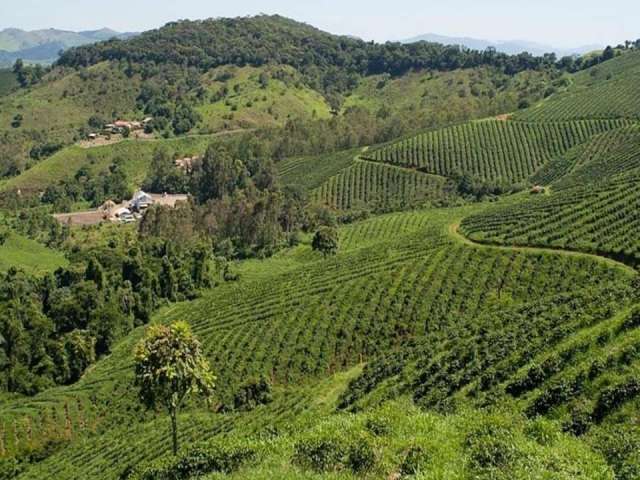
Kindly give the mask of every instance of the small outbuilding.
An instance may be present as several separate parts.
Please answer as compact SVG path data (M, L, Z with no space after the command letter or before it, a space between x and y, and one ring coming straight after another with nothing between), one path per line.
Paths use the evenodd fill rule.
M130 208L134 210L139 212L144 210L148 208L149 206L153 205L154 201L153 197L141 190L134 195L130 203Z
M530 193L533 194L544 194L546 191L544 187L539 185L535 185L531 188Z

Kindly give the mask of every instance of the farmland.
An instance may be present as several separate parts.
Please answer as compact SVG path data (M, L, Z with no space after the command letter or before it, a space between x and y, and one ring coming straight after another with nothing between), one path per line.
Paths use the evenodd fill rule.
M524 123L508 121L490 120L469 123L430 132L393 143L382 148L372 150L366 154L366 158L376 161L418 169L427 173L448 176L464 173L484 180L517 183L525 180L550 160L565 153L572 147L587 140L593 135L625 125L623 121L592 121L553 123Z
M160 314L159 321L189 317L215 365L226 365L218 374L219 393L226 395L238 388L238 379L262 375L270 377L283 396L263 412L269 417L269 412L296 391L310 378L321 378L369 360L374 363L413 337L417 343L415 349L428 349L427 358L440 358L440 364L457 364L455 357L463 353L474 337L447 354L448 336L462 332L467 322L470 336L484 317L488 331L504 337L505 329L515 329L500 342L489 333L481 343L484 352L477 363L469 363L459 378L477 379L476 370L485 372L477 387L479 393L495 387L495 382L509 377L534 354L583 330L606 321L629 302L629 275L626 271L589 258L575 258L559 254L510 252L463 245L448 234L449 223L469 213L469 209L388 215L346 228L340 235L346 251L329 263L311 255L302 266L267 282L250 280L228 287L198 301L173 307ZM88 394L110 397L127 376L130 343L125 341L111 357L74 387L44 394L32 404L6 404L3 410L15 418L42 415L40 405L63 405L72 398L81 400ZM77 450L87 448L83 463L58 454L40 466L38 475L92 475L91 471L117 476L121 463L110 463L110 455L81 444L86 433L79 432ZM465 383L451 384L451 373L442 377L450 390L442 391L435 376L425 383L420 372L431 367L417 363L407 371L413 372L415 396L422 403L442 402L458 391L471 391ZM185 427L186 437L197 430L199 440L216 434L221 425L204 436L196 415L184 420L194 427ZM141 441L139 449L128 449L138 460L154 453L149 439ZM528 344L510 342L526 324L529 332L536 331ZM114 414L132 401L126 387L112 407ZM90 413L106 426L117 418L107 413ZM580 315L571 314L572 322L565 322L575 303L583 306ZM500 306L502 322L493 323L491 313ZM505 322L515 315L527 315L528 322ZM153 443L160 453L165 445L155 432ZM568 282L581 284L581 289L566 293ZM271 270L269 261L261 266L267 272ZM209 305L216 304L215 317ZM233 423L243 425L242 416ZM225 423L235 417L222 417ZM94 397L95 406L103 403ZM12 445L6 436L4 445ZM413 349L405 354L411 359Z
M281 17L177 21L131 40L108 42L69 51L36 82L0 97L1 160L8 169L0 184L0 480L76 480L248 479L577 479L628 480L640 478L638 415L640 411L640 132L637 76L640 56L631 42L568 67L552 57L512 56L427 44L378 44L334 36ZM164 406L141 395L139 342L158 326L180 324L197 339L168 370L175 377L209 363L215 387L206 400L193 394L176 408L176 392ZM188 194L188 200L173 208L154 205L141 209L139 223L73 226L58 223L51 213L102 203L144 183L161 192ZM150 134L88 149L77 143L89 124L150 115ZM181 447L173 452L172 428Z
M576 75L573 83L566 92L560 93L529 109L515 115L515 119L527 121L557 121L600 118L598 119L629 118L638 119L638 111L640 111L640 88L637 81L637 76L640 71L640 53L632 52Z
M428 202L446 201L447 197L452 197L453 193L447 193L447 182L445 178L388 165L365 161L357 161L356 163L328 180L314 191L315 201L340 210L367 208L380 212L407 209Z

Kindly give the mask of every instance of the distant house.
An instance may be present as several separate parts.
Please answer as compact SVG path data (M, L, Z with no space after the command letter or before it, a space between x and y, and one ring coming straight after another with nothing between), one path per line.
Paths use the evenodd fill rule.
M544 194L546 190L545 189L544 187L539 185L536 185L532 187L530 191L531 194Z
M193 164L200 158L196 156L193 157L187 157L175 160L175 166L180 169L184 170L185 172L190 173L193 169Z
M148 194L141 190L134 195L130 203L130 207L134 210L139 212L145 210L155 202L152 196Z
M88 136L89 139L92 140L96 140L97 138L97 134L95 133L90 133Z

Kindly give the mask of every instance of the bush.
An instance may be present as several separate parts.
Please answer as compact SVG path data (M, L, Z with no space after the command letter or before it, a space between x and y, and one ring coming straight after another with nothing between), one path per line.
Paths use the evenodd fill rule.
M153 462L149 465L138 468L135 472L128 476L129 480L185 480L210 473L217 472L228 474L235 472L243 465L254 460L257 456L256 449L245 444L234 444L227 441L220 441L193 447L174 457L167 455Z
M429 460L429 455L423 447L419 446L411 446L407 452L400 468L400 473L403 475L414 475L418 474L426 469L426 466Z
M295 443L293 461L303 468L322 473L347 469L355 473L362 473L370 470L376 465L376 455L371 441L366 434L359 434L349 438L341 432L323 432L314 434Z
M515 439L512 430L505 425L503 425L489 421L472 430L468 435L465 442L465 446L468 450L472 467L479 470L498 469L507 467L514 463L519 457L520 453L515 444Z
M627 401L640 395L640 380L631 377L629 380L609 387L600 394L593 412L594 419L598 422L602 421L607 415Z
M337 470L343 462L344 456L347 447L339 438L328 438L320 437L305 439L300 441L295 445L294 462L305 468L314 470L318 472L327 472L333 470Z

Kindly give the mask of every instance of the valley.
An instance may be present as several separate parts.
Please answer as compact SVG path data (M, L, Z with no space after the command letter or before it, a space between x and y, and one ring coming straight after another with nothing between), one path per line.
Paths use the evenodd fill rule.
M640 196L639 51L629 42L578 68L567 68L557 59L466 50L432 44L378 44L333 35L276 15L175 23L129 39L67 49L57 64L28 86L14 86L0 74L0 414L0 479L359 479L632 479L640 477ZM156 326L176 325L186 322L215 378L212 396L184 400L173 424L163 408L148 409L140 402L139 345ZM172 205L149 205L136 221L75 225L58 219L111 202L126 202L140 189L185 200ZM149 116L148 139L127 138L87 149L80 145L98 125ZM179 451L172 455L174 424Z

